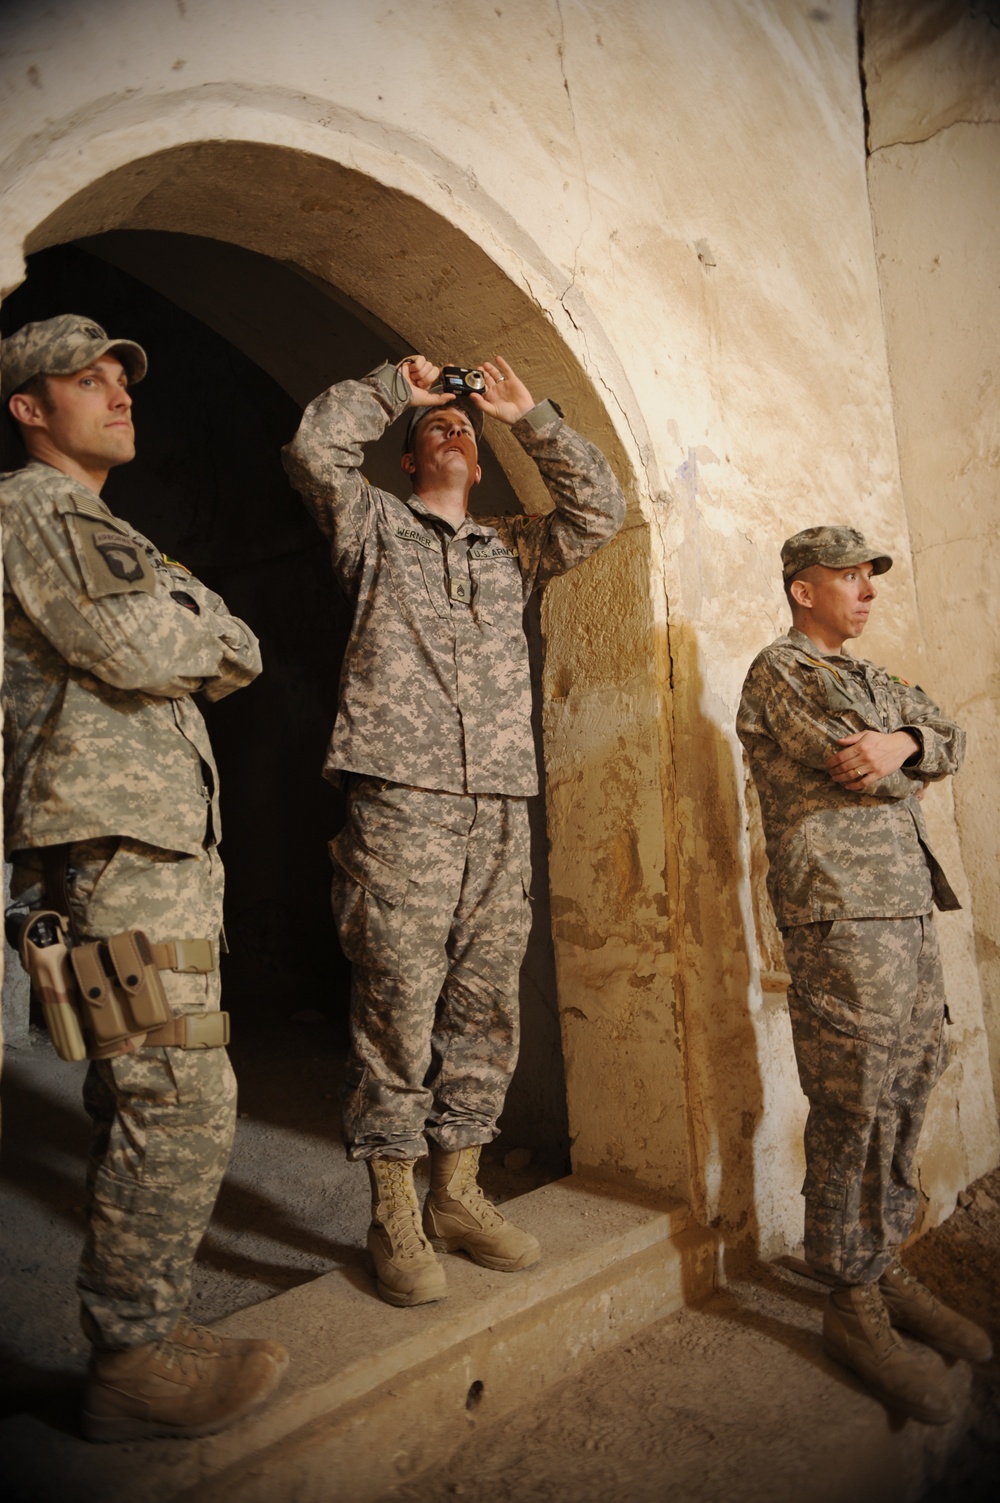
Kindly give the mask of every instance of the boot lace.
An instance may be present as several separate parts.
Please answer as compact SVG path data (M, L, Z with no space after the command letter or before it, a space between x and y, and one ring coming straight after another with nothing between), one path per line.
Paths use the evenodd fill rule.
M927 1292L924 1285L903 1265L896 1260L886 1272L891 1276L893 1283L901 1283L906 1286L907 1290L913 1292Z
M882 1299L877 1283L863 1286L863 1291L860 1301L866 1331L877 1351L884 1356L897 1344L888 1313Z
M932 1311L937 1304L936 1296L897 1260L885 1271L890 1277L890 1288L905 1299L915 1302L928 1311Z
M204 1355L209 1352L221 1353L224 1345L222 1338L208 1328L191 1321L186 1315L182 1315L179 1319L174 1331L169 1339L174 1346L197 1351Z
M460 1164L454 1187L455 1196L481 1223L484 1230L491 1230L504 1223L505 1219L498 1209L487 1199L477 1180L480 1152L479 1146L462 1152Z
M384 1217L383 1224L392 1244L394 1255L399 1259L413 1258L425 1251L427 1244L420 1225L419 1210L413 1192L409 1160L387 1160L380 1179L381 1207Z
M171 1377L175 1372L183 1379L193 1378L203 1379L206 1375L207 1370L204 1356L190 1348L176 1343L168 1338L164 1338L156 1344L156 1350L161 1362L164 1374Z

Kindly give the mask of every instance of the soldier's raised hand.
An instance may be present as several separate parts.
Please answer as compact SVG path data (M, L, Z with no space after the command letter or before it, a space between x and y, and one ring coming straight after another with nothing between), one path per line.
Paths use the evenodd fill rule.
M502 357L497 356L495 364L485 360L480 366L486 382L485 394L472 393L469 398L483 413L509 425L513 425L537 404L523 382Z
M454 398L447 393L432 393L429 388L440 378L441 368L435 365L420 353L399 362L397 367L406 379L410 388L410 407L433 406L453 405Z

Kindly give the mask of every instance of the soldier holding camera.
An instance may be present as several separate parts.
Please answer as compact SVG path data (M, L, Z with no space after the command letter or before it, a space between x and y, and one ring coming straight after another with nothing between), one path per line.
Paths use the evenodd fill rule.
M2 344L2 385L29 459L23 468L2 478L5 645L6 837L25 955L57 1049L65 1059L91 1057L84 1094L93 1129L87 1188L87 1232L78 1280L83 1328L93 1348L83 1403L87 1438L108 1441L214 1433L266 1399L284 1371L288 1354L278 1342L225 1340L186 1316L192 1262L210 1217L233 1139L236 1086L225 1048L228 1019L219 1009L218 945L223 915L216 768L195 692L215 701L254 680L261 667L256 637L218 598L107 507L100 494L110 469L135 457L131 388L147 371L144 351L84 318L65 315L22 327Z
M566 425L552 402L538 403L503 359L472 372L415 357L334 386L311 404L285 457L290 477L331 545L334 572L355 609L325 775L348 778L348 822L332 845L334 907L342 946L353 967L350 1055L342 1109L348 1157L368 1162L374 1214L367 1238L381 1297L398 1306L444 1298L446 1277L432 1249L463 1250L477 1263L503 1272L529 1267L541 1255L537 1239L506 1221L476 1184L480 1146L492 1140L518 1052L518 975L530 924L527 798L538 792L523 608L533 590L583 561L616 535L624 515L624 497L603 455ZM481 520L468 515L469 494L480 477L478 443L486 416L507 425L540 471L556 507L549 515ZM401 468L412 477L413 493L405 501L368 485L360 472L364 447L403 413L409 413ZM413 1163L431 1142L431 1186L422 1218L413 1183Z

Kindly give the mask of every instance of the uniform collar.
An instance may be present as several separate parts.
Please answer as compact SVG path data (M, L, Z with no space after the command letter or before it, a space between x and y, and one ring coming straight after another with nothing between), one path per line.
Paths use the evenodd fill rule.
M468 513L457 528L426 506L415 491L404 502L413 514L434 524L445 527L453 537L480 536L488 538L497 536L495 528Z
M33 477L51 483L53 476L71 491L84 491L88 497L102 506L111 514L107 504L99 494L80 480L57 467L40 460L32 459L23 468L23 472L30 473Z
M797 649L814 658L818 657L825 658L846 659L853 663L856 661L849 652L843 651L838 653L827 650L817 644L803 632L793 626L786 633L787 640Z

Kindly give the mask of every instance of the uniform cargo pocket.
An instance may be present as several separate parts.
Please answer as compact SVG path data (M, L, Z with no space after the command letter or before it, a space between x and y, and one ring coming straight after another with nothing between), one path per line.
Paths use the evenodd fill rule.
M831 1105L854 1115L870 1116L876 1108L897 1051L897 1030L893 1019L828 992L796 985L788 991L788 1001L801 1086L809 1100Z
M391 906L399 905L405 897L409 879L407 875L389 866L377 856L352 842L345 831L328 843L331 860L356 884Z
M395 974L398 968L398 953L406 894L410 885L407 876L389 867L367 850L350 843L344 832L328 845L334 867L331 897L341 949L352 965L362 967L364 973Z

